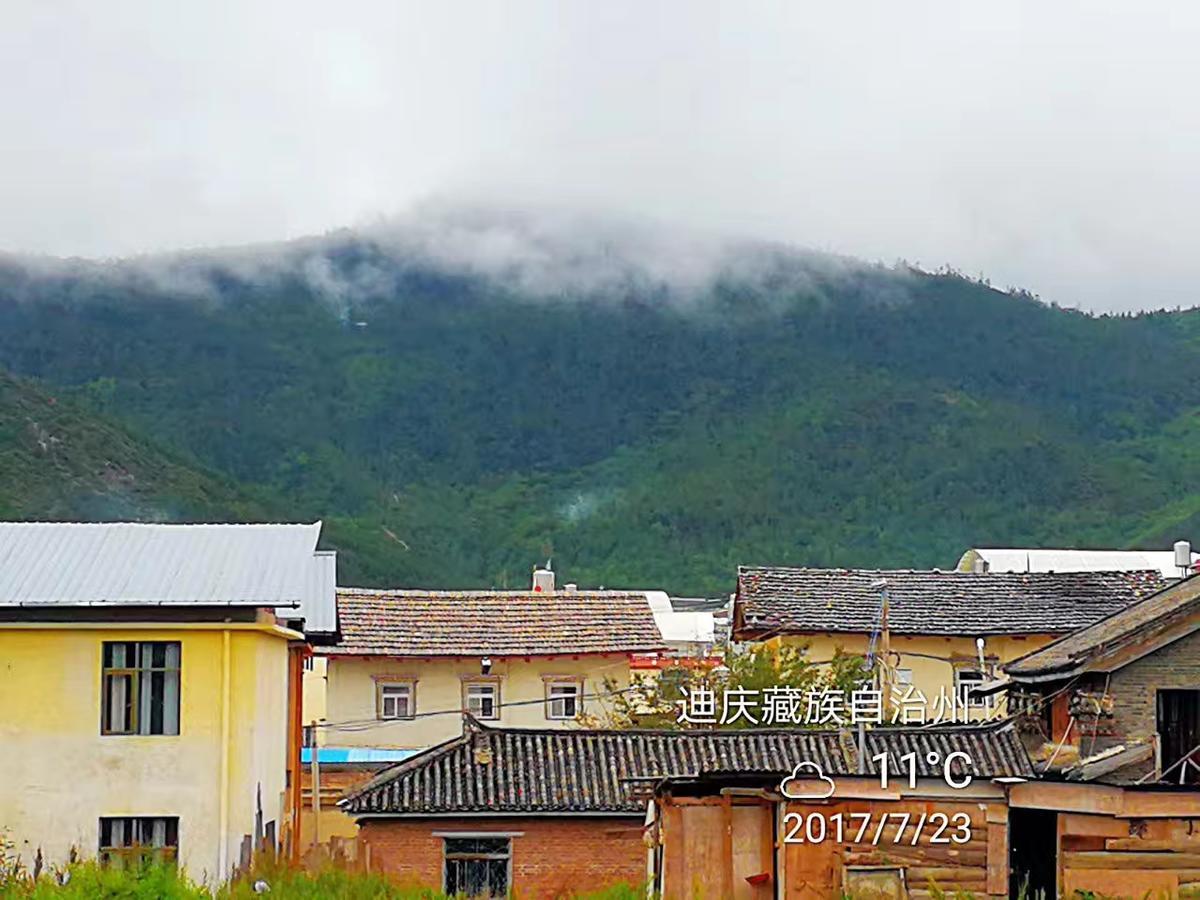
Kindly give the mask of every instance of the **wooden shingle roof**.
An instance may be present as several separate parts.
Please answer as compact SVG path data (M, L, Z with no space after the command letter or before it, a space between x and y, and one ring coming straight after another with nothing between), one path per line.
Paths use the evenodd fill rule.
M1191 633L1200 625L1200 575L1194 575L1151 596L1011 662L1003 669L1013 681L1036 681L1071 677L1083 671L1091 670L1108 671L1136 658L1137 652L1129 652L1136 644L1149 649Z
M738 634L836 632L852 633L871 632L878 624L881 607L879 581L886 581L889 597L889 628L894 634L971 635L1068 632L1090 624L1160 590L1167 583L1158 571L1047 573L968 573L931 570L886 570L755 567L739 567L737 600Z
M380 655L410 657L507 656L643 652L663 649L664 642L645 594L602 591L507 592L489 591L440 592L396 590L338 589L338 610L341 639L334 645L320 649L325 655Z
M818 764L824 774L836 777L858 775L856 760L849 759L838 732L791 729L727 731L686 731L535 729L489 728L467 717L462 736L433 747L385 771L346 795L339 805L352 816L374 815L418 816L471 813L546 814L579 813L641 814L646 800L634 788L674 778L691 779L707 775L758 776L781 779L803 760ZM892 771L900 771L900 756L915 751L919 777L942 777L941 766L930 767L931 753L943 760L952 751L966 752L974 763L970 772L978 778L1033 777L1032 766L1011 720L1000 724L882 728L867 730L866 775L878 775L873 757L887 751Z

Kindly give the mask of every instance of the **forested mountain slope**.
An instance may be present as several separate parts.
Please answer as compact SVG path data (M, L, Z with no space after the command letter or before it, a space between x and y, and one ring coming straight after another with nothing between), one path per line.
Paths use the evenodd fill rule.
M697 273L661 272L605 242L539 245L540 254L463 259L375 234L345 232L291 244L110 263L0 260L0 367L35 377L266 499L274 516L327 519L346 581L429 586L522 585L533 562L547 557L580 584L660 586L679 592L725 591L739 562L823 565L950 566L965 546L991 544L1157 545L1194 534L1200 517L1200 327L1193 312L1093 318L962 278L768 247L729 247Z
M171 453L68 398L62 398L0 372L0 519L72 520L131 519L154 521L193 521L261 518L267 513L259 498L250 498L226 479L193 468Z

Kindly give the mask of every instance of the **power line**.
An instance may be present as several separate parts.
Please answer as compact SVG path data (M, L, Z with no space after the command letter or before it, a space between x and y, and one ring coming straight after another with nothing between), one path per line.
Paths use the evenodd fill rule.
M358 731L367 730L373 727L389 726L416 719L444 715L461 715L470 711L461 707L421 712L416 712L411 716L395 719L380 719L376 718L344 721L335 723L323 722L316 723L316 728L343 731ZM641 690L640 686L631 686L610 691L593 692L579 695L580 700L615 696ZM535 698L527 700L511 701L494 704L495 708L504 708L543 704L549 702L544 698Z

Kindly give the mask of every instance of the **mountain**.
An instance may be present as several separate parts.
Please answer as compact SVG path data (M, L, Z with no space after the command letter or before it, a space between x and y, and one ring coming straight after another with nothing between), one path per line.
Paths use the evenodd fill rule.
M969 545L1157 546L1194 533L1200 517L1200 313L1091 316L948 273L878 265L783 247L696 239L643 228L470 215L464 219L392 224L276 245L173 254L117 262L0 259L0 365L169 448L185 466L216 473L243 495L261 497L280 518L325 518L347 582L440 587L524 585L531 564L551 556L566 579L595 586L661 586L680 593L727 592L738 563L946 567Z
M121 519L188 521L262 518L266 511L260 501L249 497L227 480L195 468L165 450L68 398L49 393L32 384L0 372L0 519L76 520Z

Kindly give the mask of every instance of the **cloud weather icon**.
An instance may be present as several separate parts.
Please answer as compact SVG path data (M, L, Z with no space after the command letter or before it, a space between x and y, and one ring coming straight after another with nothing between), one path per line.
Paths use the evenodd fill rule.
M794 800L823 800L829 798L835 791L835 782L823 773L819 765L810 761L802 761L794 767L791 774L781 782L780 790L784 797Z

